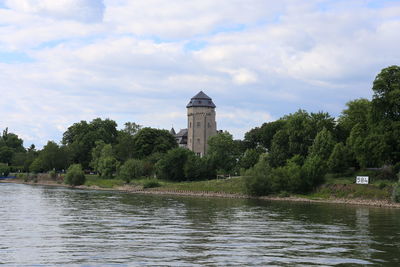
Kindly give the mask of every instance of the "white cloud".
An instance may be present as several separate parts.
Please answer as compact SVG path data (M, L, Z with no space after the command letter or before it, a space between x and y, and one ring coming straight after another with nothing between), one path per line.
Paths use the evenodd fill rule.
M218 128L230 131L238 138L251 128L300 108L336 112L350 99L371 96L370 84L381 68L400 62L399 42L400 6L395 4L372 9L357 1L277 1L243 0L221 1L201 0L187 1L179 0L166 2L159 0L137 1L112 0L100 1L79 0L41 1L7 1L8 9L0 8L0 97L1 115L0 128L8 126L31 142L42 144L50 139L59 141L64 130L74 122L92 119L99 116L117 120L121 125L127 121L134 121L144 125L169 129L173 123L176 129L186 126L186 104L190 98L202 89L215 100L217 107ZM32 61L9 64L3 58L10 50L28 56ZM186 45L193 42L202 44L192 50Z

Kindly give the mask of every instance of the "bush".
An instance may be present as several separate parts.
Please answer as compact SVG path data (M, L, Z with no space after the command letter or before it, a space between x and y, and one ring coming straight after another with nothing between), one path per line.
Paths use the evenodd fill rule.
M308 156L302 168L302 176L305 183L305 186L304 191L312 190L314 188L319 185L323 183L325 174L326 174L327 170L327 168L325 162L318 156Z
M7 176L9 175L10 171L10 169L8 165L4 163L0 163L0 176L8 177Z
M157 177L164 180L182 181L186 180L184 168L190 154L194 153L184 148L176 148L171 150L170 150L157 162L156 167Z
M107 156L105 157L101 157L99 160L98 167L98 171L100 175L102 178L111 179L113 178L114 174L118 168L119 164L115 157L111 156Z
M55 170L53 170L48 173L50 178L53 180L56 180L57 176L57 174Z
M149 179L151 180L146 180L148 181L144 182L143 187L144 189L149 188L153 188L161 186L160 182L156 179Z
M386 165L384 166L374 174L372 178L376 180L395 180L396 178L396 174L393 166L389 165Z
M393 188L392 196L392 200L395 202L399 203L400 201L400 180Z
M271 179L271 172L272 168L270 166L268 161L268 157L266 154L262 154L259 159L259 160L255 166L246 172L245 185L247 193L251 195L258 196L268 195L272 192Z
M65 183L74 186L76 186L84 184L86 179L84 173L80 164L72 164L68 169L65 178Z
M120 168L119 173L119 177L125 181L127 183L129 183L131 179L137 179L143 176L145 171L144 166L144 162L140 160L136 159L128 159Z

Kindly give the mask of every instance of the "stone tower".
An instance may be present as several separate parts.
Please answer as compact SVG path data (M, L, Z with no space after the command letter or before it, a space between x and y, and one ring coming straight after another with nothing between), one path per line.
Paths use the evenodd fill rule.
M215 109L216 107L211 98L204 93L201 91L191 99L187 106L188 124L188 134L187 145L188 149L196 153L197 155L202 156L206 154L208 149L208 145L207 142L209 137L214 135L217 133L216 122L216 116Z

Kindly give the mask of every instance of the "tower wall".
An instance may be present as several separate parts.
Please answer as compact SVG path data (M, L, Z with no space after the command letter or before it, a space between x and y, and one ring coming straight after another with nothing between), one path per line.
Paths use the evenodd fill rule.
M188 149L196 153L197 155L202 156L206 154L208 150L208 143L207 145L208 138L216 134L217 132L216 117L215 108L209 107L190 107L187 109L188 121Z

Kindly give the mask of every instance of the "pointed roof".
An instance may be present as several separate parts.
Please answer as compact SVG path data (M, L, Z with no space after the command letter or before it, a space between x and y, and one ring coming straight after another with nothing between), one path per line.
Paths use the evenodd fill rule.
M216 107L211 98L208 96L202 91L200 91L200 92L193 97L192 97L190 101L187 105L186 107L188 108L193 107L209 107L214 108Z
M170 132L172 135L176 135L176 133L173 127L172 127L170 131Z

